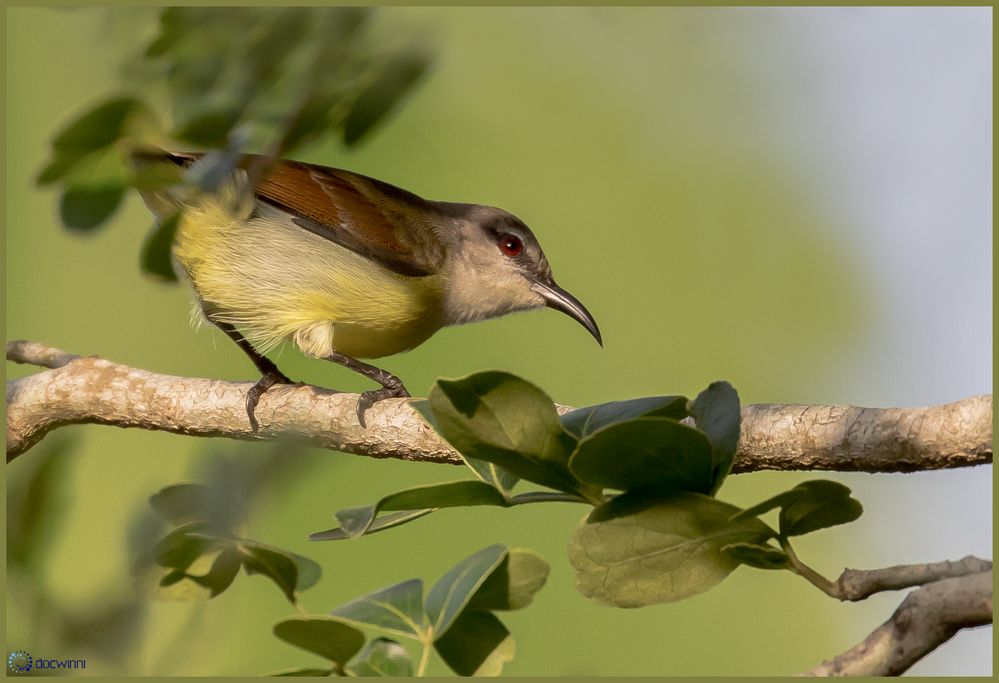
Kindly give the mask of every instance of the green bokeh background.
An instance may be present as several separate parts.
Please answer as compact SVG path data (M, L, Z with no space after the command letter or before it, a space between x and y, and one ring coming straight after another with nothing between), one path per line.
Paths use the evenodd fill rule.
M443 331L420 348L383 363L423 396L434 379L495 367L528 377L560 402L576 405L650 394L695 393L718 377L734 383L743 401L917 405L991 391L991 239L987 225L968 221L941 229L960 243L960 251L925 254L942 288L960 290L968 263L987 266L965 308L968 320L989 321L987 339L970 348L953 347L953 336L910 352L892 331L925 315L924 334L950 325L936 302L891 298L892 269L852 221L850 203L864 205L833 159L836 116L850 114L849 101L833 112L812 67L837 63L858 31L893 25L856 9L844 19L843 43L825 55L807 39L819 19L803 10L652 8L402 8L382 11L383 29L428 31L441 47L435 70L398 112L356 152L329 141L300 156L372 175L432 198L493 204L514 211L535 230L561 283L586 303L604 331L603 351L567 317L546 310ZM576 593L563 546L583 511L575 506L448 510L402 529L347 543L309 544L307 533L331 526L333 510L369 502L397 488L467 476L464 470L307 451L251 512L250 535L307 555L324 566L324 579L301 597L306 608L320 614L361 593L413 576L433 581L458 560L494 541L536 550L553 565L549 582L532 607L502 617L519 644L507 674L578 675L792 674L852 645L888 616L899 596L882 594L862 605L839 605L791 575L741 569L714 591L679 604L624 611L597 606ZM138 271L138 248L151 220L137 197L131 197L109 228L91 237L68 234L59 225L55 194L34 188L33 180L59 122L114 89L122 57L151 37L155 15L145 10L7 8L7 334L172 375L251 380L250 364L222 334L188 327L189 293L147 280ZM262 448L99 427L64 429L78 441L62 491L60 524L52 527L42 573L8 587L7 646L50 657L87 657L87 674L244 675L319 662L272 637L272 623L294 612L274 587L258 577L242 578L211 603L152 603L135 646L120 663L95 651L69 651L24 596L39 589L70 613L85 614L131 594L125 537L148 495L221 457L260 458ZM968 472L886 477L830 475L854 488L868 512L858 523L801 540L800 555L831 577L845 565L863 567L991 552L991 467ZM959 639L920 665L919 672L990 673L988 630ZM291 377L348 391L368 388L361 378L288 349L277 360ZM809 476L763 473L732 478L720 497L746 505ZM965 384L914 380L924 368L956 363L955 356L980 362ZM7 468L10 487L29 469L30 452ZM904 42L910 18L885 40ZM8 364L8 378L33 371ZM899 170L883 159L886 179ZM910 239L935 239L914 229ZM967 125L959 116L943 126ZM979 516L971 531L965 515Z

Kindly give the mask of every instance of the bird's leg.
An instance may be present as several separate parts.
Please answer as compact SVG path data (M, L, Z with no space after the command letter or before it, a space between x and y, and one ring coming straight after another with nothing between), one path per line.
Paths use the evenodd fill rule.
M246 398L246 410L252 430L256 432L259 426L255 416L255 410L260 398L269 388L278 383L289 384L295 383L282 373L272 361L258 352L233 325L213 319L206 310L206 316L210 322L229 336L250 359L261 373L261 377L248 392Z
M375 403L387 398L405 398L410 396L399 378L385 370L373 366L341 353L335 351L325 359L339 364L356 372L382 385L382 389L365 391L361 395L358 401L356 409L359 422L365 428L364 412Z

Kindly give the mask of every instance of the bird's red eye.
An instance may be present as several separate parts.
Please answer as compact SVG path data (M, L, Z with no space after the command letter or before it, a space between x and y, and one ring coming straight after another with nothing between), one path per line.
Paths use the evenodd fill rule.
M517 236L510 234L503 234L499 236L498 243L501 250L505 255L512 258L518 256L522 253L524 246L522 240Z

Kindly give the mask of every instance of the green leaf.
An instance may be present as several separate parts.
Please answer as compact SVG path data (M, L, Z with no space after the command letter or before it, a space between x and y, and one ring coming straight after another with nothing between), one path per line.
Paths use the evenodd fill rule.
M752 517L756 517L777 508L790 503L800 495L799 491L792 489L776 495L748 508L741 510L733 516L733 520L737 520Z
M680 420L688 416L686 408L688 400L685 396L655 396L600 404L576 409L561 416L563 427L573 435L580 439L606 426L639 417L665 417Z
M722 552L738 562L750 566L761 569L783 569L789 566L790 561L788 556L782 550L766 544L736 543L721 547Z
M113 214L119 205L126 189L125 185L96 189L71 187L64 192L60 201L60 217L64 225L68 228L81 231L90 231L100 226Z
M370 641L363 650L349 665L349 669L357 676L409 677L413 675L413 666L408 654L400 644L387 638L375 638Z
M468 457L459 453L465 463L481 481L491 485L507 497L520 479L492 463ZM437 433L441 433L434 417L430 402L426 399L415 399L409 403Z
M412 638L419 638L424 631L424 613L422 604L423 582L419 579L412 579L377 591L349 602L334 610L332 615L358 625L375 627L381 630Z
M364 645L365 638L362 632L350 625L340 620L327 617L310 617L308 618L294 618L279 622L274 627L275 636L286 642L335 663L340 667L344 666Z
M713 455L712 484L711 493L716 493L732 468L739 440L741 419L741 407L737 392L728 382L716 381L698 395L689 408L698 429L706 434L711 444Z
M798 495L789 503L783 506L779 515L780 531L783 536L793 536L806 534L817 530L854 521L862 515L863 508L860 502L851 497L849 488L839 483L827 480L811 480L798 485L791 491L797 491Z
M278 671L266 675L270 677L325 677L333 674L333 669L305 668L294 668Z
M574 532L568 548L569 559L576 571L576 586L581 593L599 603L622 607L635 607L681 600L705 591L720 583L740 563L720 549L735 543L761 543L772 535L772 531L756 518L732 521L731 517L739 509L708 496L687 492L676 492L671 494L624 494L595 509Z
M64 128L53 141L52 147L60 155L68 153L82 155L111 145L127 133L129 125L135 117L152 117L151 111L140 100L130 97L119 97L102 102L78 117Z
M581 440L570 462L570 470L581 480L594 485L628 491L640 489L667 491L680 490L706 494L712 491L712 450L708 438L700 431L669 418L659 417L640 417L608 426Z
M583 486L568 471L567 463L576 440L563 429L551 399L535 386L508 373L488 371L473 374L460 380L439 380L431 390L429 400L435 422L441 435L464 456L496 464L516 476L563 491L578 492Z
M199 111L180 123L176 130L172 133L172 137L202 147L217 148L226 146L230 132L237 123L242 113L239 108L228 107L215 110Z
M35 181L42 186L49 185L65 177L72 171L76 171L81 162L113 152L108 148L139 125L145 123L155 123L155 118L149 109L139 100L127 96L105 101L76 118L59 133L52 143L52 158ZM85 180L89 173L75 173Z
M450 627L490 576L500 565L507 554L507 547L501 544L494 544L479 551L463 560L453 567L430 589L425 602L425 611L430 621L435 640L445 634Z
M781 534L787 536L800 535L824 528L853 521L860 517L863 511L862 505L857 500L852 498L850 489L842 484L828 480L809 480L736 514L732 519L742 519L761 515L780 506L781 510L779 517Z
M281 590L289 601L294 604L296 602L295 593L298 580L298 569L295 563L287 554L264 548L242 546L243 567L248 575L261 574L272 580Z
M432 61L429 53L414 47L399 53L386 63L378 76L368 87L364 89L353 103L344 122L344 142L349 146L355 145L377 124L389 114L427 71Z
M545 585L549 572L549 565L539 556L532 552L518 549L511 549L499 565L487 578L469 602L467 609L490 610L513 610L523 608L532 602L535 594Z
M185 570L199 557L214 548L214 544L209 540L195 536L191 536L192 532L201 531L204 527L203 523L190 523L173 530L160 539L152 549L152 556L156 563L164 567Z
M230 548L226 548L215 558L209 571L202 576L188 574L187 578L208 589L211 597L215 597L225 591L232 583L242 564L242 557L238 552Z
M368 526L365 534L368 535L407 523L433 512L435 509L425 509L421 510L410 510L384 515L378 518ZM338 527L314 533L309 536L309 541L321 541L340 540L351 538L343 529Z
M171 256L173 243L178 225L182 215L177 213L156 225L148 235L142 246L140 254L140 267L142 271L164 281L176 282L178 278L174 270Z
M168 522L175 525L181 525L191 522L205 521L209 517L212 504L213 489L205 485L192 483L182 483L165 487L149 497L149 504L158 515Z
M223 573L221 563L216 570L219 556L224 550L212 541L199 535L204 528L204 522L194 522L174 529L158 541L151 549L136 560L132 569L132 577L137 587L155 599L174 601L207 600L222 591Z
M508 631L496 616L489 612L470 610L461 614L446 633L434 642L434 647L445 663L456 673L463 676L498 676L504 664L512 660L515 652L515 643Z
M416 487L385 496L373 505L345 509L335 512L342 529L349 537L357 537L362 535L368 530L380 510L401 511L429 508L437 509L451 507L485 505L504 506L508 505L507 499L493 487L483 482L466 480Z

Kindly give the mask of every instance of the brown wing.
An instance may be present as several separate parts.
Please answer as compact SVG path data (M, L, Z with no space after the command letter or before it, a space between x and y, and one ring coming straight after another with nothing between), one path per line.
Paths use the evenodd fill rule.
M255 190L258 198L292 214L294 224L375 261L397 273L409 276L424 276L434 273L444 261L444 248L436 234L432 223L435 213L430 204L418 196L383 182L347 171L295 161L277 161ZM194 153L170 154L175 162L189 164L202 155ZM255 163L259 155L246 155L240 165L247 167Z

